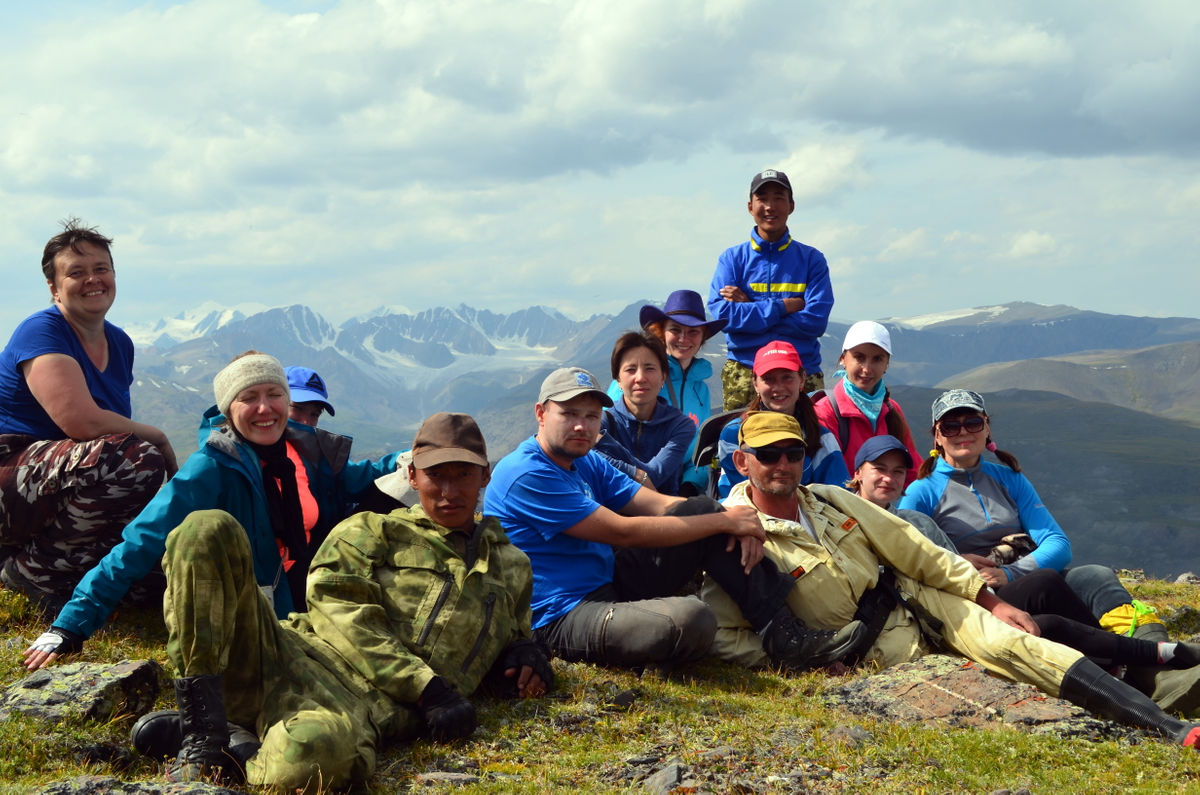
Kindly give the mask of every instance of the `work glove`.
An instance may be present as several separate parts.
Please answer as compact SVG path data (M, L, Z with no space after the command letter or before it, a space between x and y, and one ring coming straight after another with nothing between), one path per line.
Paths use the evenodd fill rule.
M518 687L521 668L526 665L541 679L547 692L553 687L554 673L546 653L541 645L531 639L523 638L515 641L503 649L488 675L488 685L490 690L498 696L506 698L516 698L521 695ZM505 674L509 669L516 669L516 673L510 677Z
M425 688L418 702L418 706L434 740L441 742L458 739L470 735L476 727L476 712L473 704L458 693L441 677L434 677Z
M70 630L52 626L32 643L29 648L30 651L39 651L49 654L54 653L60 656L78 652L82 649L84 637Z

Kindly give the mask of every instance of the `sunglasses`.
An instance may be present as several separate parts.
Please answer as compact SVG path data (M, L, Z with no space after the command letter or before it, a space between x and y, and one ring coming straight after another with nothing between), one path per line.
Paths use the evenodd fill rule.
M945 420L939 423L939 430L942 435L946 437L953 437L958 435L964 430L969 433L979 433L984 429L986 422L984 417L978 415L974 415L961 420Z
M783 448L770 446L756 448L750 447L743 447L744 451L753 455L764 465L775 465L785 454L789 463L798 463L804 461L806 454L806 447L800 446Z

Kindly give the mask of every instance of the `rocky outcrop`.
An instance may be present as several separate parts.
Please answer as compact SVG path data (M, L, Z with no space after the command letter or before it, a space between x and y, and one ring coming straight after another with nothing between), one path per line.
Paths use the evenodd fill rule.
M1032 732L1097 739L1145 737L1142 732L1104 720L1066 701L1046 695L1033 686L1013 682L991 675L975 664L958 657L929 655L912 662L892 667L873 675L859 678L827 691L827 700L855 714L908 723L945 723L953 726L979 728L1004 724Z
M17 713L55 723L70 718L105 721L122 714L140 716L151 709L159 692L160 666L151 659L110 664L90 663L73 663L39 670L9 686L0 696L0 720L7 719L10 714Z
M244 791L230 789L212 784L197 782L124 782L111 776L101 776L83 776L50 784L43 788L35 791L36 795L238 795Z

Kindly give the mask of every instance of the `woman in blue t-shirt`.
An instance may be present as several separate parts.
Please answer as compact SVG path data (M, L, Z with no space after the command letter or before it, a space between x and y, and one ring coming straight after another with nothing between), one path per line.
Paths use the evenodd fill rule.
M71 218L43 249L42 268L53 303L20 323L0 356L0 546L7 556L0 561L0 582L45 606L60 606L83 573L120 540L122 530L177 468L174 452L163 430L131 419L133 343L121 329L105 320L117 292L109 238Z

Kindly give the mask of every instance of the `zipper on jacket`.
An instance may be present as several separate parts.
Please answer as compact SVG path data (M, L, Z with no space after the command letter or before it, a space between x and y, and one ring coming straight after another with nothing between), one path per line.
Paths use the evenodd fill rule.
M433 609L430 614L426 624L417 640L417 645L424 645L435 624L436 620L448 597L451 588L453 584L453 576L451 572L447 571L442 574L444 581L442 588L435 602Z
M485 604L485 614L484 621L476 640L469 653L463 662L460 668L460 673L465 673L471 664L480 652L485 641L489 637L494 610L495 603L497 598L494 591L488 594Z
M985 527L991 523L991 518L988 510L981 495L978 491L975 486L973 477L970 473L966 473L967 483L971 491L975 496L980 505L985 521Z

